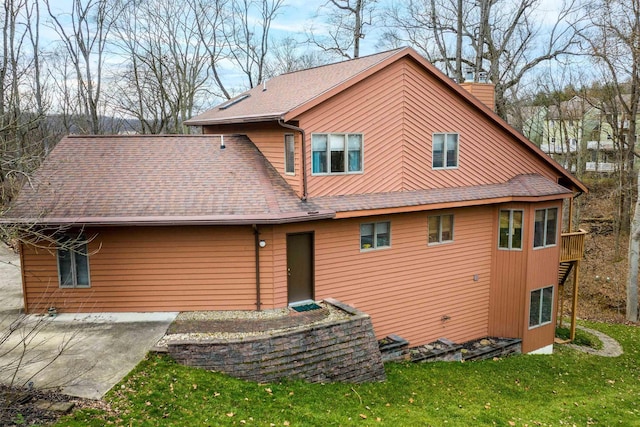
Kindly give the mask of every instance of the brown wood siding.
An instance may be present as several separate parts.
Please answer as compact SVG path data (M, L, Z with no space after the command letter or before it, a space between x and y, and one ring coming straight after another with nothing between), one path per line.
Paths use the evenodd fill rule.
M427 246L427 212L395 215L358 220L352 219L326 221L315 224L299 224L276 227L275 235L277 251L274 255L276 294L275 305L286 304L286 247L282 246L287 232L315 231L315 290L317 299L332 297L363 310L372 316L376 335L380 338L393 333L410 340L412 345L420 345L443 337L460 342L484 336L488 333L489 284L491 273L491 245L494 229L486 226L493 218L493 209L486 207L450 210L431 214L454 214L454 243ZM361 222L391 221L391 248L361 252L359 244ZM473 281L477 273L479 280Z
M525 299L525 325L523 337L523 352L529 352L546 346L553 343L555 334L556 312L556 305L558 289L558 270L560 255L560 232L562 228L561 219L562 207L561 203L546 203L532 204L529 212L531 227L531 239L533 239L533 229L536 209L558 207L558 217L557 245L545 248L533 249L533 241L531 240L530 250L528 255L527 284ZM554 298L552 323L531 329L528 328L530 299L530 292L533 290L550 286L554 287Z
M556 201L536 204L508 204L497 206L494 213L495 230L493 241L494 258L491 285L491 290L489 331L490 335L523 338L522 351L526 353L546 346L553 343L555 328L555 303L552 322L545 326L529 329L529 310L531 290L554 285L554 299L557 299L557 281L560 245L559 233L562 224L558 222L558 245L551 247L533 250L534 221L536 209L557 207L561 213L561 203ZM524 211L523 246L522 251L498 249L498 233L497 228L499 211L503 209L519 209Z
M53 305L66 312L154 311L225 310L251 310L256 308L254 233L251 227L186 227L110 228L87 230L86 235L96 234L96 238L89 244L91 287L87 289L59 289L55 251L51 252L26 246L24 250L26 297L31 313L41 311ZM266 306L273 306L273 273L270 260L273 247L261 248L262 303Z
M404 99L403 92L403 80L404 68L402 63L398 62L347 90L336 95L300 117L300 125L307 131L308 189L310 197L332 194L350 194L395 191L402 190L403 170L402 156ZM315 176L311 174L311 133L360 133L364 134L363 173L358 174Z
M300 133L280 126L276 123L270 122L262 123L230 124L223 125L203 126L203 133L208 134L240 134L248 136L261 152L299 195L301 196L302 192L302 146ZM285 173L284 156L284 134L293 134L295 143L295 172L293 175Z
M493 224L492 249L494 253L494 263L491 282L490 318L489 329L490 335L495 336L522 338L524 325L526 282L528 246L530 240L527 236L531 233L528 212L526 204L506 204L495 207ZM498 249L498 234L499 212L503 209L524 210L523 225L523 250L506 250Z
M517 175L525 173L540 173L555 181L560 175L541 160L535 157L515 139L457 96L452 94L439 80L421 70L412 60L406 58L395 63L301 115L300 124L307 132L308 185L310 197L334 194L350 194L479 185L505 182ZM364 134L364 174L315 176L311 175L311 133L351 132ZM431 166L431 134L439 132L456 132L460 134L459 167L455 169L434 171Z
M449 91L439 80L422 72L417 65L410 61L406 61L406 95L405 146L420 151L420 155L407 155L405 169L424 172L415 174L405 185L406 189L439 188L478 185L504 182L517 175L525 173L539 173L555 181L558 175L540 160L530 155L524 147L493 123L485 119L483 115L466 104L463 99L451 95ZM459 159L458 168L445 170L433 170L431 166L432 155L431 146L432 134L441 132L459 132Z

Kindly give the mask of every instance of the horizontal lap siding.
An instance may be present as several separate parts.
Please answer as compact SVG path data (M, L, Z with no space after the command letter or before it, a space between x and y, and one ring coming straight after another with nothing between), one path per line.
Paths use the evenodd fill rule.
M419 345L444 337L456 341L463 341L488 335L489 284L491 269L491 243L492 229L486 225L492 218L492 208L472 208L449 211L455 215L455 242L427 247L427 213L395 215L375 218L375 221L391 221L391 248L361 252L359 246L359 225L372 219L328 221L318 223L315 229L315 287L317 299L332 297L363 310L372 316L375 330L379 338L391 334L397 334L409 340L412 345ZM284 287L286 299L285 252L279 250L273 263L283 271L275 274L276 288ZM304 231L304 225L286 227L280 234L284 236L287 232ZM477 282L473 280L476 274L480 277ZM443 316L450 318L442 321Z
M25 278L29 311L40 311L49 306L55 306L65 312L118 311L168 311L250 309L256 308L254 233L252 229L248 227L201 227L111 228L88 230L87 235L97 234L89 246L90 256L91 287L87 289L59 289L55 254L28 247L24 248ZM272 276L273 272L270 263L272 247L262 248L261 272L263 303L273 306Z

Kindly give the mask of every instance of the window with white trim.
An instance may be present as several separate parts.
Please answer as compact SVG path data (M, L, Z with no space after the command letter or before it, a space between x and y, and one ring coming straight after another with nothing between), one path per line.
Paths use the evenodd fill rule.
M433 244L444 243L453 241L453 215L437 215L437 216L428 216L428 243L429 245Z
M553 286L550 286L538 289L531 291L530 297L529 328L533 328L545 325L551 323L552 319L553 299Z
M538 248L552 246L556 246L557 238L558 208L549 208L545 209L539 209L535 210L534 233L534 248Z
M432 137L432 165L433 169L441 169L458 168L458 157L459 133L434 133Z
M384 248L390 246L390 222L386 222L364 223L360 225L360 244L361 250L366 250Z
M60 288L86 288L90 287L89 261L87 244L83 236L79 236L73 239L67 235L58 240L57 257L59 284Z
M285 159L285 173L290 174L295 174L295 142L293 134L285 134L284 139Z
M312 174L316 175L325 174L335 174L358 173L363 171L363 134L345 134L347 133L335 134L331 134L312 134Z
M500 210L499 221L499 249L518 250L522 249L523 210Z

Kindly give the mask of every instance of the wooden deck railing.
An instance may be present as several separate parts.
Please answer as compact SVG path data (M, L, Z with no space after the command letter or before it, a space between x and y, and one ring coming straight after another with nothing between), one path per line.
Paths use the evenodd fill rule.
M584 250L584 239L587 232L581 229L579 231L568 233L561 233L561 249L560 262L564 262L581 260L583 258Z

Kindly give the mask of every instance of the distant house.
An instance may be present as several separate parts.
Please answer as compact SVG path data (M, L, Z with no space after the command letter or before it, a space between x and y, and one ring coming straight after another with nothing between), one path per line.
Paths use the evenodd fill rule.
M553 344L560 261L579 256L561 233L561 203L586 190L583 184L494 114L488 106L446 77L412 49L406 48L282 75L188 121L190 125L202 127L202 136L153 136L67 137L57 145L30 185L26 185L5 220L66 228L60 240L81 235L89 242L74 249L22 245L21 256L26 310L37 313L53 305L60 311L164 311L269 309L331 296L370 314L378 337L396 333L418 346L442 337L461 342L487 336L522 338L524 352L550 352ZM469 87L489 105L493 96L486 86Z

